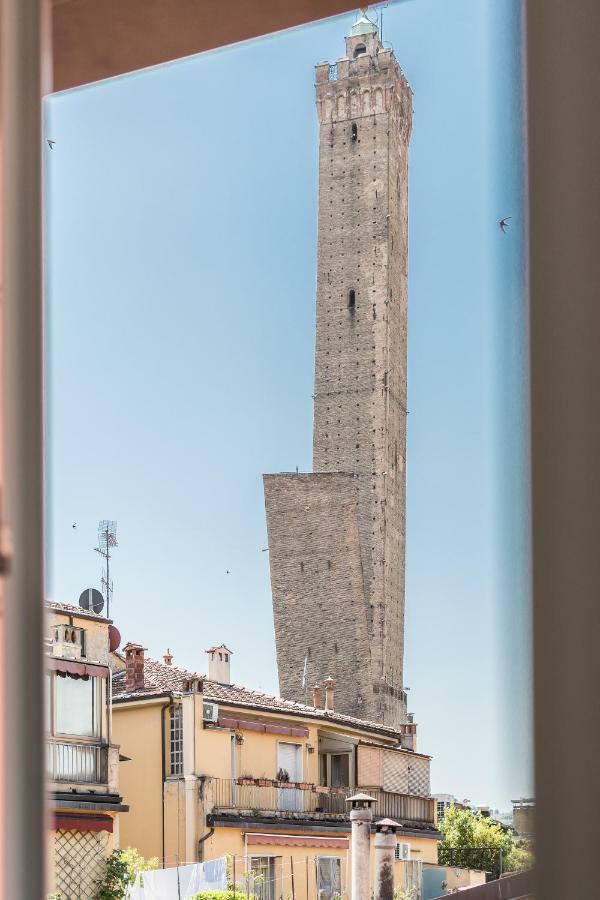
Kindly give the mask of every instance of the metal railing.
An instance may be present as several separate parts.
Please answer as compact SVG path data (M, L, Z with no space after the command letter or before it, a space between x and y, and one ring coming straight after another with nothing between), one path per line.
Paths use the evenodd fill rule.
M284 812L297 814L348 816L348 805L345 798L355 793L353 788L326 788L318 789L312 785L304 788L295 785L285 786L274 784L248 783L243 780L211 778L209 784L212 800L213 812L229 810L246 810L256 815L262 812ZM375 799L374 818L388 817L403 823L425 824L433 826L435 821L433 799L402 794L391 793L378 789L364 788L366 792Z
M99 784L108 784L108 747L100 745L66 742L47 741L47 777L49 781L70 783Z

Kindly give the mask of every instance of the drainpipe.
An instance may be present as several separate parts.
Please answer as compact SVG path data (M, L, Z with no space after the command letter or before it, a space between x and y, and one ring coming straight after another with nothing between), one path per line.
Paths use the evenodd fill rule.
M211 827L209 831L204 835L198 839L198 860L202 862L203 856L203 845L208 839L212 837L215 831L215 827Z

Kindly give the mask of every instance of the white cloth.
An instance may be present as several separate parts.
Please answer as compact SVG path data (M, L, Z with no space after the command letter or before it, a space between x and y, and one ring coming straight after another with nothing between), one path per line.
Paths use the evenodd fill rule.
M134 884L129 891L128 900L188 900L201 890L227 890L227 875L226 858L222 857L215 860L195 864L139 873ZM143 888L141 882L143 876Z

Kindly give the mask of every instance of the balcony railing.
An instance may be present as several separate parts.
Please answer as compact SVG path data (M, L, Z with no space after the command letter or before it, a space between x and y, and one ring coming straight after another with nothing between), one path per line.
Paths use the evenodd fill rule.
M79 784L106 784L108 780L108 747L99 745L80 743L47 741L47 777L49 781Z
M349 813L346 798L356 791L350 788L317 788L313 786L299 787L295 785L281 786L274 784L247 783L244 779L233 780L213 778L209 782L209 789L212 793L213 812L236 811L248 811L255 815L262 813L289 813L297 817L307 813L316 818L331 816L347 817ZM434 825L434 800L410 795L389 793L378 789L360 788L375 799L374 818L388 817L405 824Z

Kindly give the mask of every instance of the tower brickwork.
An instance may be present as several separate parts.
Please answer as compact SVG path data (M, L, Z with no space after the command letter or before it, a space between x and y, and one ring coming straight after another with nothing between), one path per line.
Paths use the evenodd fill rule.
M333 67L326 63L316 66L316 102L320 128L319 195L313 457L313 475L264 476L280 690L284 696L303 702L306 693L302 681L305 665L310 684L332 674L336 682L336 707L341 711L390 724L401 724L407 712L403 685L406 413L408 148L412 111L412 93L391 51L382 47L375 26L362 16L346 40L346 56Z

